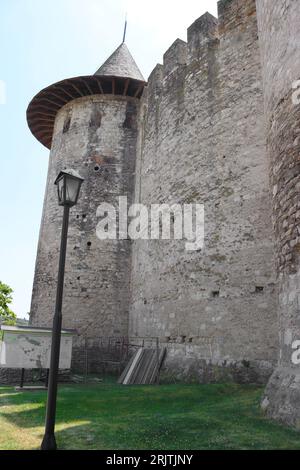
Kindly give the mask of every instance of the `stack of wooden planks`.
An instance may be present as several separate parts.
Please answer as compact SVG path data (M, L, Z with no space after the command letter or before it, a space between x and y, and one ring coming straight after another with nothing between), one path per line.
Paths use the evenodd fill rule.
M159 371L163 362L166 352L166 348L158 349L146 348L140 347L136 352L131 358L126 366L119 379L117 383L124 384L152 384L157 382Z

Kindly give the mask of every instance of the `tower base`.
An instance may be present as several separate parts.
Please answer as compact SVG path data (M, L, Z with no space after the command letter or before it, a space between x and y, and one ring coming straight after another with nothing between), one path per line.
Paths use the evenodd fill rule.
M276 368L271 377L266 388L262 402L262 409L266 412L267 416L280 422L286 425L292 426L300 430L300 370L281 366Z

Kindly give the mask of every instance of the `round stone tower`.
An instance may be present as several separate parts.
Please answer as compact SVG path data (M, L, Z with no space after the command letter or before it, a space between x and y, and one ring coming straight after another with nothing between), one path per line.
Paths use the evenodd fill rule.
M263 404L269 415L283 422L300 427L300 157L300 92L300 73L299 69L300 57L300 3L293 0L257 0L257 11L259 27L259 38L261 51L266 123L267 143L270 165L270 178L273 201L273 218L277 250L277 269L279 293L279 332L280 352L278 365L269 382Z
M145 82L126 45L122 43L93 76L84 76L63 80L43 90L34 97L27 110L28 124L33 135L51 151L36 263L30 318L32 325L50 326L53 318L57 277L59 246L62 218L62 211L58 204L54 182L57 175L63 168L75 168L84 179L78 204L71 210L66 267L63 312L63 326L77 329L79 337L118 337L127 335L128 329L130 251L130 240L99 240L96 235L97 218L96 213L98 205L105 202L118 206L118 196L126 196L130 204L134 187L137 131L137 113Z

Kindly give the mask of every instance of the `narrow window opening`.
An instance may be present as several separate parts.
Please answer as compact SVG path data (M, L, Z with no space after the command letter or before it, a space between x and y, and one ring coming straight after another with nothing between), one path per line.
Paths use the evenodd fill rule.
M98 129L101 125L102 118L102 114L97 110L93 110L89 123L89 127L94 129Z
M220 293L220 291L218 290L214 291L212 291L212 297L215 298L219 297Z
M255 292L258 293L260 293L264 291L264 287L262 286L256 286L255 288Z
M65 133L69 130L70 126L71 118L69 117L67 117L64 122L63 129L63 133Z

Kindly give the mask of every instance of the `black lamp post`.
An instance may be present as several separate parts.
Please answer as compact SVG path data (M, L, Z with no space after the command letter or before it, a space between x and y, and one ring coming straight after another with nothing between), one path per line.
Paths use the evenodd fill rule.
M59 263L57 286L55 311L53 322L50 365L46 417L44 437L41 446L41 450L57 450L56 441L54 432L55 426L56 403L57 393L57 384L59 363L62 318L62 304L65 264L67 241L67 237L70 207L76 204L79 196L80 189L83 179L77 172L71 169L61 171L55 181L55 185L57 185L59 205L64 207L62 228Z

